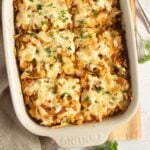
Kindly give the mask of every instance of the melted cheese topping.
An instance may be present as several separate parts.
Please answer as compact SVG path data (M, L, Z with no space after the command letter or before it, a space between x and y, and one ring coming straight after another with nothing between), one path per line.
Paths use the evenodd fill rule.
M62 94L64 98L68 97L68 96L72 99L76 101L79 101L79 97L80 89L79 79L73 79L71 78L67 79L62 78L58 79L58 93L59 93L61 97Z
M56 95L54 92L55 84L52 80L46 79L39 79L41 80L32 81L29 85L25 87L24 92L25 93L29 96L32 96L33 94L37 94L37 98L35 102L35 103L39 105L45 102L46 101L53 101L55 99Z
M122 29L117 27L121 25L121 12L118 6L119 6L118 0L42 0L14 0L15 14L15 26L16 32L15 39L17 59L19 63L20 75L23 93L28 112L31 117L38 121L41 125L53 127L61 127L71 124L75 124L79 125L88 122L100 121L104 118L126 110L132 98L131 93L131 88L128 69L128 60L126 54L126 48L124 44L124 39Z
M116 16L119 12L119 10L115 8L114 10L113 5L114 1L112 0L100 0L92 1L94 0L87 1L81 0L83 1L78 0L74 0L75 11L76 11L74 19L75 27L90 27L103 26L111 25L115 20L115 14ZM112 16L112 12L114 12L113 14Z
M32 107L33 105L36 107L36 111L34 111L34 107L31 108L30 112L29 112L31 116L35 117L35 115L37 119L42 120L42 124L45 125L49 124L50 125L54 124L53 116L51 116L52 111L54 113L55 111L55 116L58 120L57 124L58 123L61 123L61 126L65 125L70 122L74 120L76 116L80 111L80 103L79 101L80 97L79 92L80 94L80 89L79 80L77 79L70 78L64 79L66 78L60 78L56 81L51 79L43 78L44 79L32 80L23 87L23 91L26 96L26 102L28 105L28 100L33 99L32 104L33 102ZM45 109L48 108L50 109Z
M66 28L72 24L71 17L71 15L68 10L65 0L55 0L57 1L49 0L24 0L21 2L17 2L19 3L17 8L19 12L18 13L16 17L17 24L15 25L19 28L28 29L28 27L34 29L38 28L44 30L50 27L52 27L62 29Z
M61 31L53 30L49 32L44 32L42 31L37 34L33 32L27 34L23 36L20 36L15 39L19 39L18 45L21 45L17 48L20 67L23 71L26 71L22 74L22 78L33 76L33 69L34 71L35 69L34 74L35 77L39 76L44 77L57 77L57 75L61 73L62 60L61 55L71 56L66 58L63 62L63 71L69 74L73 74L74 70L74 66L72 61L74 60L73 53L74 55L75 50L75 46L73 40L74 36L73 32L72 34L69 30Z

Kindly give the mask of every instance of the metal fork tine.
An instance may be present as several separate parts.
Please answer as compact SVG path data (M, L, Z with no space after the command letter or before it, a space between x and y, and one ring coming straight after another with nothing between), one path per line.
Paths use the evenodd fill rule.
M137 0L137 2L141 10L142 15L146 25L148 33L149 32L150 34L150 20L148 16L148 13L145 11L143 6L140 0Z

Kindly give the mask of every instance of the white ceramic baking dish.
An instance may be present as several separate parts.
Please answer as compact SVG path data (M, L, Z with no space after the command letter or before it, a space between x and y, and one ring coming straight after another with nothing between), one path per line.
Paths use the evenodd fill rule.
M31 120L26 111L20 84L18 71L17 67L16 60L14 53L14 36L13 3L12 5L13 0L3 0L2 9L3 33L4 40L5 54L7 69L8 76L12 99L13 105L17 116L23 126L33 133L42 136L50 137L56 141L60 146L65 148L74 147L83 147L101 144L106 141L108 136L113 129L118 126L128 121L134 114L138 106L138 95L137 72L137 56L136 51L135 38L134 27L130 10L130 4L129 0L120 0L121 8L123 12L123 22L126 32L126 38L130 63L130 70L132 82L133 100L125 113L121 115L115 117L109 118L100 123L85 124L80 126L72 126L61 128L53 129L48 127L44 127L37 124Z

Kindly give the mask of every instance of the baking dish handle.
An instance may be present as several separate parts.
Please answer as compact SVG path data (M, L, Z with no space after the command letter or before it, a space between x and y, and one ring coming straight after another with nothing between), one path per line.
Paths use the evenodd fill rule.
M93 133L88 133L90 132L83 134L78 133L78 135L73 136L69 135L56 137L53 138L60 147L65 148L73 148L86 147L90 146L103 144L106 140L107 142L108 137L110 133L110 130L107 131L103 130L102 132L98 131Z

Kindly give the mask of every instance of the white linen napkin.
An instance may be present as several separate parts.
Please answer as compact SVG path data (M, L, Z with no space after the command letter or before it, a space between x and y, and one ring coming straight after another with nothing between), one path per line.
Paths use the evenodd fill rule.
M58 146L54 141L49 138L43 137L39 137L35 135L34 135L28 131L21 125L16 116L14 112L14 110L12 106L10 94L8 86L7 76L5 66L4 56L3 47L2 35L1 22L0 25L0 150L64 150ZM150 38L146 31L143 23L143 19L141 17L139 12L137 10L137 21L138 29L142 36L146 38ZM150 5L150 1L148 0L142 0L145 5L145 7L149 5Z

